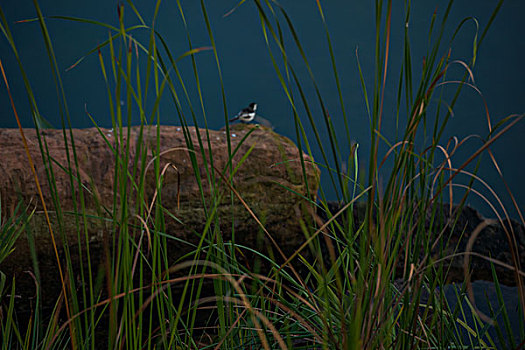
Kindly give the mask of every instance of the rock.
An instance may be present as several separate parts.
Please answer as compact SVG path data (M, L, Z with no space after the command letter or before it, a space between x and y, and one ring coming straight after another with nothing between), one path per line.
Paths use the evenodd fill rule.
M41 136L47 143L46 149L52 162L43 162L36 131L32 129L24 130L48 211L50 211L58 247L62 248L63 233L74 256L80 236L80 245L85 248L82 217L73 214L80 209L78 181L71 182L79 173L88 220L86 231L89 237L91 253L102 246L104 238L118 233L120 223L109 221L114 210L118 220L127 215L127 220L134 225L135 234L140 233L141 223L134 215L139 213L153 232L152 221L147 219L147 212L156 193L156 171L152 162L154 153L160 157L159 173L163 173L161 190L158 194L164 210L173 216L165 215L165 233L190 243L186 244L177 242L169 254L174 261L193 248L188 244L197 244L206 223L205 211L212 212L216 200L217 219L212 226L218 224L223 240L228 241L234 227L236 243L254 247L261 229L242 203L230 190L225 180L234 169L233 186L249 207L262 222L283 251L293 251L304 239L298 220L307 210L308 206L302 196L315 196L319 185L320 171L306 155L305 172L309 188L305 183L298 150L292 141L264 127L251 124L231 125L231 151L235 153L230 168L226 132L189 128L186 136L181 127L162 126L159 131L159 153L157 149L157 127L148 127L142 137L138 126L125 130L122 142L118 145L119 136L110 129L72 129L73 141L67 131L67 147L61 130L41 130ZM36 206L36 212L30 223L30 230L34 238L41 271L56 271L56 261L35 182L18 129L0 129L0 192L4 217L11 214L20 199L31 209ZM22 274L32 266L27 239L21 236L9 258L0 265L0 270L9 276ZM114 197L115 165L130 171L127 181L116 180L119 185L124 184L129 200L121 203L119 196ZM137 192L134 184L144 180L145 202L136 204ZM112 147L123 156L125 145L129 145L129 159L118 162ZM147 167L144 178L137 177L134 165ZM50 187L47 178L49 168L53 169L55 187ZM69 214L62 215L61 231L55 214L58 209ZM192 156L200 175L200 185L192 165ZM78 161L78 171L74 164L72 140ZM58 284L60 280L43 277L44 282ZM193 145L195 151L188 151L186 137ZM92 261L103 261L102 257L92 256ZM277 248L267 241L263 246ZM209 163L213 152L213 168ZM225 179L220 176L219 172L224 172ZM65 169L73 169L72 175ZM151 215L155 215L154 205Z
M522 272L525 267L525 227L512 219L504 219L503 223L493 219L486 218L473 208L466 206L461 211L457 221L453 228L446 231L445 237L450 239L443 256L466 252L470 238L472 238L472 247L470 251L475 254L494 259L514 267L509 241L510 238L516 243L519 262ZM493 281L492 272L489 261L478 256L471 256L470 263L471 280L478 280ZM454 282L461 282L465 279L463 270L464 258L460 256L448 261L446 266L450 268L449 275L450 280ZM500 265L494 264L494 268L500 283L511 286L516 286L515 272ZM475 232L477 227L486 221L487 226L482 229L476 237L472 237ZM448 210L443 210L448 221Z
M441 256L446 257L455 254L461 254L457 257L444 260L444 269L448 271L448 282L463 282L465 278L464 273L464 255L460 255L467 251L467 246L472 234L481 223L487 221L488 225L481 230L478 236L473 239L471 252L498 260L508 265L514 266L509 245L508 233L513 232L516 243L522 271L525 267L525 227L512 219L504 220L505 228L497 220L489 220L484 217L476 210L467 206L462 208L455 224L450 220L449 205L445 203L441 210L437 210L436 216L441 215L441 223L449 223L443 231L442 238L446 245ZM489 261L478 256L471 256L470 265L471 281L478 280L492 281L493 279ZM511 286L516 286L516 281L514 272L500 265L494 265L499 282ZM360 226L365 218L366 202L356 202L353 208L353 215L354 229ZM434 222L432 230L430 226L430 214L426 213L425 226L428 233L435 239L441 232L444 226L437 224L438 220ZM336 202L328 202L328 208L332 214L337 213L343 206ZM401 278L404 262L404 256L400 255L397 268L397 278ZM439 245L437 245L433 252L433 260L439 259ZM326 221L327 216L321 209L316 213ZM458 210L458 206L453 206L453 215ZM338 220L342 223L342 217ZM508 228L512 227L512 231ZM419 258L423 259L423 255Z

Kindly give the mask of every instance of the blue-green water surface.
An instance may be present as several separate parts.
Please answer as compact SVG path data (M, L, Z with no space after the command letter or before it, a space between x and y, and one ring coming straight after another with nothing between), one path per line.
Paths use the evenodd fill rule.
M444 145L453 135L461 139L471 135L480 136L470 140L452 165L458 167L489 133L485 108L486 102L493 125L506 116L525 112L525 44L523 22L525 2L518 0L508 0L503 5L479 51L473 71L476 85L483 96L473 89L465 87L442 141ZM252 101L258 102L260 115L271 121L276 131L295 140L292 109L276 75L262 33L260 21L254 1L247 1L229 15L225 16L238 2L229 0L205 1L219 56L229 117ZM352 141L359 143L360 166L365 170L370 144L370 126L357 66L357 51L369 93L373 91L375 59L375 22L373 1L321 1L331 35L347 113ZM85 111L91 114L99 126L111 127L106 89L96 53L87 57L73 69L66 70L82 56L108 38L109 30L98 26L48 18L47 22L65 87L72 126L82 128L93 126ZM60 109L47 55L38 22L14 23L37 15L31 0L16 1L0 0L0 5L8 20L43 116L55 127L61 127ZM347 158L349 150L323 26L315 0L282 0L281 4L288 12L302 43L328 111L335 124L343 155ZM225 122L219 76L213 52L204 51L196 55L205 108L204 114L201 109L190 59L186 57L179 62L180 70L189 92L199 126L204 126L205 114L208 127L215 129L223 127ZM407 113L402 109L396 122L397 87L403 55L404 4L394 4L392 19L392 32L382 132L390 141L394 141L396 124L403 125ZM491 147L506 180L519 205L525 204L525 184L523 177L525 122L520 122ZM440 1L412 2L411 16L407 24L410 32L414 81L418 81L428 45L428 32L432 14L436 11L439 24L447 6ZM45 16L57 15L90 18L118 26L117 1L97 0L87 2L41 0L40 5ZM188 50L186 32L175 1L164 1L155 26L165 39L176 58ZM473 15L482 29L487 23L497 2L463 0L454 2L443 42L442 55L447 52L451 35L463 19ZM0 40L0 53L23 125L32 128L33 123L18 66L4 36ZM304 64L282 20L290 60L302 80L323 140L328 142L322 114ZM199 0L181 1L194 47L205 47L211 45ZM465 23L451 47L451 59L467 62L471 61L476 30L475 22L471 20ZM480 174L502 198L506 206L512 206L505 186L486 154L482 160ZM1 127L17 127L3 83L0 91ZM167 93L160 106L162 124L179 124L179 117ZM136 4L146 23L150 25L154 9L153 2L141 1ZM308 124L304 107L298 109L317 160L322 160ZM468 202L489 216L494 216L488 206L477 196L471 195ZM336 199L340 189L334 189L326 174L322 178L324 190L329 199ZM460 63L452 64L447 80L460 80L465 71ZM140 23L129 6L125 5L124 15L127 25ZM137 30L131 34L146 45L149 31ZM457 87L452 84L444 86L444 96L451 96ZM139 123L138 108L131 104L133 123ZM190 110L182 96L183 111L192 124ZM109 53L106 47L101 52L109 69ZM458 177L457 182L467 183L469 179ZM274 55L279 56L278 48L272 44ZM479 183L474 186L488 194ZM152 99L148 99L147 109L152 107ZM517 212L511 209L512 216L517 217Z

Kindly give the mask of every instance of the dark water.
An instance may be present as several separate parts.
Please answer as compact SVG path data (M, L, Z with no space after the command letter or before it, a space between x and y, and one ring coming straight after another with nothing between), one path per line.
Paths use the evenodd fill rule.
M217 45L230 117L251 101L259 102L260 114L271 121L277 131L295 139L295 133L291 108L274 71L262 34L259 18L254 3L248 1L229 16L223 17L238 1L205 1ZM489 134L483 99L487 104L493 125L508 115L525 112L525 43L522 17L525 12L525 1L510 0L505 2L480 48L474 70L475 81L483 96L471 89L464 89L442 143L452 136L462 138L474 134L484 138ZM355 53L357 47L369 94L373 92L375 27L373 2L341 1L322 1L332 39L349 120L351 138L360 144L360 156L362 171L366 168L370 138L369 121L360 84ZM92 124L85 112L86 108L100 126L111 126L106 91L96 54L89 56L74 69L66 72L66 68L108 37L109 30L93 25L48 19L48 24L66 91L72 126L91 128ZM36 95L41 114L57 127L61 126L57 95L38 23L13 23L18 20L36 17L32 1L0 0L0 4L10 24L23 62ZM328 110L336 125L341 149L348 146L322 24L314 1L282 0L282 4L290 15L303 45ZM523 173L525 121L519 123L491 148L510 188L520 205L525 202L525 185ZM392 41L384 111L384 135L394 141L397 86L402 55L404 20L404 5L394 5L392 21ZM414 79L418 79L427 46L429 24L432 13L437 10L439 24L446 7L441 1L426 1L413 4L409 23ZM64 15L89 18L117 25L117 2L104 0L81 2L48 0L39 2L45 16ZM197 56L208 127L217 129L224 125L219 80L213 54L208 51ZM176 57L188 50L185 32L175 1L163 3L156 26L165 39ZM462 19L474 15L482 29L488 21L496 2L462 0L453 5L443 43L445 53L451 35ZM23 85L16 62L3 36L0 40L0 56L5 67L23 125L31 128L32 122ZM182 1L194 47L209 46L209 40L198 0ZM323 139L328 143L321 112L299 54L294 48L290 35L285 33L291 60L302 79ZM451 58L468 62L471 58L475 29L474 21L467 21L452 45ZM486 154L482 160L480 175L492 186L508 207L511 203L504 185ZM204 117L201 111L190 61L187 57L180 62L180 69L197 112L198 125L203 126ZM17 127L2 83L0 94L0 127ZM161 104L162 123L180 124L175 108L167 95ZM471 140L452 165L459 166L473 150L481 145L480 138ZM477 196L471 195L468 202L489 216L494 216L488 206ZM142 2L138 7L146 22L150 22L154 6ZM460 79L465 71L456 63L447 75L450 80ZM323 181L325 193L334 200L339 190L333 189L326 176ZM307 133L317 159L322 160L311 131L307 127ZM139 23L127 5L124 14L128 24ZM134 37L147 43L147 30L132 32ZM181 94L183 110L190 119L188 105ZM138 109L132 105L134 123L139 122ZM445 97L455 91L455 85L445 87ZM108 52L106 48L102 52L109 70ZM300 109L301 116L307 126L305 111ZM467 178L457 177L458 182L467 183ZM476 188L487 194L482 185L477 184ZM517 218L516 211L511 209L511 214ZM277 47L273 46L274 53L278 55ZM400 120L406 118L402 110ZM147 108L153 104L149 99Z
M230 117L253 100L258 102L260 114L271 121L277 132L296 139L291 108L274 71L265 43L255 5L248 1L229 16L223 17L238 1L215 0L205 2L217 45ZM508 115L525 112L525 30L523 24L525 0L508 0L503 5L480 49L473 72L482 97L472 89L464 88L442 142L453 136L461 138L474 134L484 138L489 134L483 100L487 103L493 125ZM366 168L370 138L370 128L357 68L355 52L357 47L369 94L373 91L375 27L373 1L321 1L332 37L346 108L350 121L350 137L360 144L361 167ZM82 128L94 126L84 111L88 109L99 126L111 127L105 86L96 54L89 56L73 70L64 71L86 53L108 38L108 30L97 26L49 19L48 24L67 96L72 126ZM57 128L61 123L57 94L38 23L13 23L19 20L36 17L32 1L0 0L0 5L11 27L20 56L27 72L42 115ZM281 0L296 28L328 110L336 125L341 147L348 145L322 24L314 0ZM519 205L525 204L524 157L525 121L522 121L491 147L505 178ZM384 134L392 140L395 136L397 84L402 57L404 22L402 5L394 5L392 23L392 41L384 113ZM45 16L62 15L90 18L117 25L117 1L99 0L85 1L48 0L39 2ZM213 53L201 52L197 57L208 126L216 130L225 125L219 80ZM447 4L441 1L414 1L409 24L415 82L427 48L428 30L431 16L436 8L439 22ZM184 27L174 1L164 1L156 26L165 39L176 57L188 50ZM5 38L0 36L0 58L5 68L23 126L33 127L24 87L17 64ZM442 55L446 51L448 40L462 19L474 15L482 28L486 25L496 2L463 0L454 4L444 37ZM209 46L209 40L198 0L184 0L182 2L194 47ZM452 45L451 58L470 62L475 31L474 21L468 21ZM300 56L293 46L290 35L286 35L290 57L304 83L318 125L323 125L321 112ZM486 154L482 160L480 175L494 188L506 206L512 205L503 184ZM198 125L203 126L204 118L200 106L190 61L187 57L180 62L180 69L197 112ZM2 81L0 91L0 127L17 127ZM177 113L169 98L163 98L160 109L163 124L179 124ZM480 139L472 139L453 165L459 166L472 150L481 145ZM488 206L478 197L471 195L468 202L487 215L494 216ZM153 7L149 1L136 5L148 24L151 19ZM330 199L336 199L336 192L325 175L322 186ZM455 64L448 75L450 80L460 79L464 72L460 64ZM516 289L504 289L509 305L517 305ZM127 5L124 13L128 24L139 23ZM135 31L132 35L146 44L148 31ZM479 295L492 290L491 285L475 284ZM138 122L138 109L132 104L133 124ZM512 328L517 329L518 313L514 311ZM446 86L445 97L455 91L455 86ZM103 48L102 52L109 70L108 51ZM314 158L321 160L319 149L314 145ZM307 128L308 139L314 144L313 132ZM321 127L321 136L328 144L326 131ZM190 119L186 101L183 110ZM301 116L307 124L304 110L300 109ZM510 209L511 216L517 217L517 211ZM151 109L152 101L147 100L147 108ZM458 178L459 182L466 183L468 179ZM489 192L476 185L485 195ZM277 47L273 46L274 54L278 55Z
M525 338L525 334L520 333L520 328L523 332L525 322L520 315L518 292L516 287L500 286L503 304L500 304L494 284L490 282L482 281L477 281L472 283L475 305L479 311L493 320L493 325L487 325L489 335L498 349L515 349ZM445 295L452 310L460 307L457 305L458 295L462 301L461 308L465 311L457 314L459 319L465 322L474 329L474 318L466 295L462 290L461 286L457 284L454 284L445 286ZM463 328L463 337L466 344L477 344L477 339L474 338ZM504 313L508 314L510 322L506 326L505 322ZM501 338L498 336L497 327L501 330ZM487 338L482 339L487 343ZM480 330L484 326L478 326Z

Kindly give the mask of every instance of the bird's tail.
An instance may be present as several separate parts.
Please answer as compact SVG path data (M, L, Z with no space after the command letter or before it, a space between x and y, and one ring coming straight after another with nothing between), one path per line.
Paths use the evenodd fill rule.
M229 123L233 122L239 119L239 116L238 115L233 118L229 120Z

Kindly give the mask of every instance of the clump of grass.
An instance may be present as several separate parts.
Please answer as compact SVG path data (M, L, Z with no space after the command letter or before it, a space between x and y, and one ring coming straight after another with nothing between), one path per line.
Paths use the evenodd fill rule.
M314 147L323 155L317 163L324 171L342 204L333 212L323 190L307 195L307 201L328 219L302 223L306 242L290 256L279 250L276 256L222 239L217 211L224 198L219 184L225 185L232 198L242 199L230 181L235 172L232 159L238 148L232 150L219 56L204 1L200 3L211 47L195 49L188 31L188 50L176 59L165 40L154 26L160 4L158 0L150 26L130 2L128 6L138 24L125 26L123 5L118 6L119 26L89 20L62 16L55 19L99 25L110 30L108 38L88 54L97 54L106 86L112 125L117 142L115 147L100 133L115 155L114 196L110 207L98 203L96 219L110 222L105 238L102 284L94 269L87 228L94 215L85 206L86 188L81 184L66 97L45 19L36 1L35 8L59 94L64 140L72 145L67 164L61 166L69 173L73 196L78 252L88 264L79 266L80 281L75 277L69 241L57 241L54 245L65 250L65 259L56 258L62 272L62 294L48 319L36 312L23 336L15 322L12 296L2 325L4 348L99 348L102 341L109 348L322 348L326 349L391 348L488 348L496 345L488 334L488 324L475 311L462 309L464 296L458 293L456 307L449 306L443 293L447 278L445 247L449 238L444 234L455 227L467 194L456 200L454 195L455 177L522 117L512 117L493 127L487 141L458 168L451 167L451 158L458 148L441 145L442 134L462 88L468 84L477 51L501 3L476 43L472 62L464 63L465 73L447 109L442 111L443 89L451 59L442 42L452 1L448 4L440 24L433 15L428 33L434 44L428 49L420 80L414 83L408 26L406 30L396 110L407 117L391 142L383 132L385 83L389 71L392 2L376 1L376 51L374 88L368 88L357 58L357 66L371 125L371 150L367 169L358 169L358 146L351 143L350 120L347 114L335 58L321 3L316 3L323 22L345 130L345 141L337 138L334 125L291 18L277 2L255 0L255 6L272 63L292 110L302 169L306 182L306 161L303 152L312 156ZM160 125L159 104L166 91L176 110L196 177L205 214L205 227L194 250L176 263L169 263L168 246L175 238L166 231L166 221L177 217L163 208L160 196L164 171L157 156L153 163L157 180L154 197L148 198L144 186L147 150L141 141L147 128ZM211 147L203 147L209 138L196 56L201 50L213 50L219 76L229 154L228 169L216 169ZM1 29L18 61L27 91L44 162L49 168L46 180L50 186L61 238L67 215L57 199L53 162L38 129L42 119L6 20L0 8ZM182 58L191 60L196 91L205 123L195 145L190 135L189 124L199 125L189 89L177 66ZM138 150L132 160L129 143L132 110L121 105L138 107L140 118ZM301 77L289 57L296 49L309 75ZM522 276L516 272L522 314L525 310ZM516 245L509 240L515 270L520 269ZM260 269L243 263L239 255L254 256ZM419 145L418 132L432 134L431 144ZM272 236L248 206L244 204L265 235ZM133 33L140 30L148 33L146 42L139 42ZM316 102L306 99L306 86L313 86ZM510 348L520 346L506 326ZM320 123L311 112L317 104L323 113ZM183 24L187 28L182 4L177 2ZM316 135L312 141L305 137L307 127ZM145 102L151 93L154 97L150 110ZM198 157L205 161L203 173L197 163ZM321 139L321 128L326 128L328 140ZM436 110L428 108L434 98L438 100ZM386 173L382 168L387 161L393 169ZM464 321L472 314L476 322L472 325ZM455 208L444 204L454 200L460 204ZM405 11L406 21L410 19L410 2ZM380 154L382 144L388 144L388 152ZM343 172L343 163L355 165ZM159 138L154 153L160 154ZM362 220L353 216L361 209ZM470 335L468 343L463 335L466 330ZM499 327L500 343L505 337ZM474 174L466 192L472 189ZM208 196L204 187L213 189Z

